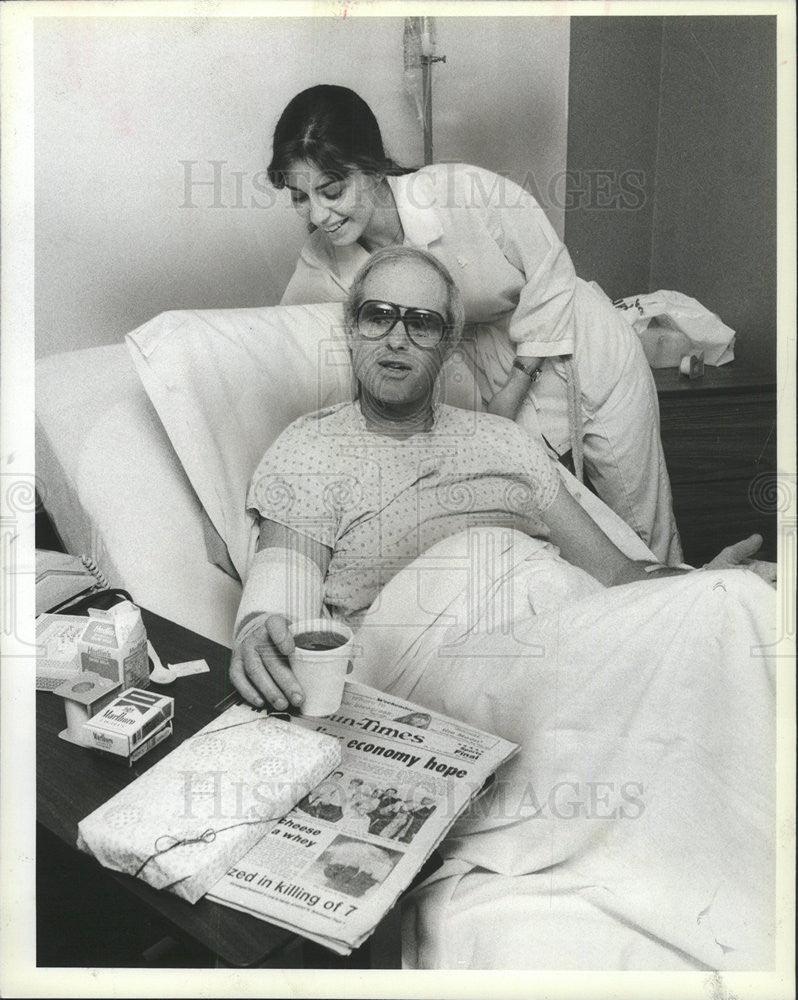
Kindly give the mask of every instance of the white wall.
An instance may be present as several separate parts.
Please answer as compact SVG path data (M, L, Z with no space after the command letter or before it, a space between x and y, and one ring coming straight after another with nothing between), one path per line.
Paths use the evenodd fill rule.
M377 113L389 151L404 164L422 163L422 133L415 106L404 90L402 18L77 18L38 19L35 26L36 260L36 333L38 354L118 341L136 326L165 309L258 305L276 303L290 275L304 231L286 196L269 190L263 172L269 158L271 132L282 108L297 91L318 82L336 83L354 87ZM436 160L468 160L518 178L528 171L545 178L565 167L568 48L568 19L449 18L438 23L439 51L448 57L435 76ZM561 212L552 218L561 231Z
M570 26L568 17L451 17L435 19L437 54L446 56L446 64L435 64L433 83L434 159L471 162L501 174L525 186L539 200L562 239L564 226L563 174L566 169Z

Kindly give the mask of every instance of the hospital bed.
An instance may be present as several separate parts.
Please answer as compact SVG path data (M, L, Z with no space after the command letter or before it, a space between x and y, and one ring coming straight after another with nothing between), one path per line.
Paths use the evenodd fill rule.
M540 622L554 630L556 655L549 664L550 683L573 702L563 719L563 701L526 713L518 697L506 699L502 671L528 685L529 662L520 662L503 629L477 639L478 658L458 665L457 684L446 684L452 667L430 651L422 673L408 671L400 636L390 648L373 649L374 673L366 679L521 742L525 749L502 784L517 812L471 816L456 830L439 874L404 902L404 956L408 968L689 969L763 967L773 958L769 916L773 677L763 663L737 662L733 650L691 649L691 628L724 613L717 590L695 583L674 601L657 583L643 604L631 595L582 593L575 606L553 604L518 626L532 648L540 648ZM124 588L144 607L228 646L254 535L243 505L248 481L264 451L286 425L303 413L352 397L352 381L338 304L165 312L129 335L125 342L41 358L36 369L37 485L41 500L67 551L93 558L112 586ZM653 558L638 537L586 488L562 469L563 483L621 548L634 558ZM441 397L455 405L479 409L477 388L464 356L456 353L443 372ZM635 615L636 636L657 635L657 621L672 620L677 602L682 625L661 639L657 663L617 642L618 629ZM666 838L661 878L652 877L651 848L657 837ZM657 747L669 746L669 778L659 786ZM690 674L701 654L715 665L694 687ZM555 594L561 580L544 559L544 592ZM686 850L696 856L684 885L676 878ZM400 607L406 581L401 573L388 587ZM688 786L699 755L704 785ZM772 598L757 590L755 618ZM723 577L728 601L746 602ZM725 712L728 726L718 738L716 720ZM445 573L437 593L449 601ZM769 635L760 629L753 638L763 647ZM444 547L443 556L458 559L463 554ZM724 670L735 678L729 695ZM713 841L721 815L722 839ZM617 822L625 802L628 819Z

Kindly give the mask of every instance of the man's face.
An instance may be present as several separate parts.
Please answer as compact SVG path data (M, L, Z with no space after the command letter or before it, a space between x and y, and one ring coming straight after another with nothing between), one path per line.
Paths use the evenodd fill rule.
M409 336L402 321L396 323L387 335L375 340L366 339L354 330L350 341L354 371L363 392L376 402L392 410L415 409L431 400L437 375L451 348L446 340L433 347L418 346ZM383 262L369 274L362 287L361 298L405 307L412 307L432 311L445 318L447 306L447 289L440 275L421 260L396 260Z

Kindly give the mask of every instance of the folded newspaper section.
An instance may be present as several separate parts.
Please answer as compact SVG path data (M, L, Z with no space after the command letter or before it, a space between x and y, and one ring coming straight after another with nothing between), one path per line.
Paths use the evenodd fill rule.
M284 814L338 765L341 755L338 740L240 705L227 710L79 823L78 847L96 857L104 866L136 876L157 888L167 889L194 903L269 829L272 820Z
M362 943L404 891L457 818L493 772L519 748L515 744L365 686L348 681L340 709L331 718L294 720L318 733L331 735L341 744L341 765L296 804L289 814L269 825L266 834L247 854L239 858L209 893L209 898L283 926L345 955Z

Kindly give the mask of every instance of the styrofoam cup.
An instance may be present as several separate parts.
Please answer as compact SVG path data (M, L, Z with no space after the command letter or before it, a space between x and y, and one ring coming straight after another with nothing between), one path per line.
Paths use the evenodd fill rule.
M342 623L326 619L312 619L298 622L290 626L289 631L295 640L304 633L332 633L345 639L340 645L326 649L308 649L297 645L289 657L291 667L305 694L304 700L299 710L303 715L324 716L334 713L341 703L346 675L351 671L351 662L354 640L352 630Z

